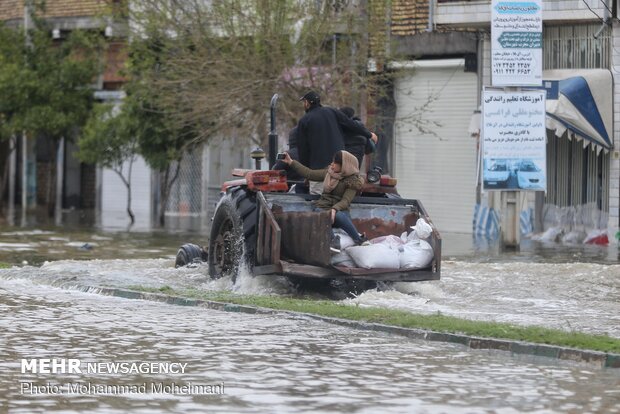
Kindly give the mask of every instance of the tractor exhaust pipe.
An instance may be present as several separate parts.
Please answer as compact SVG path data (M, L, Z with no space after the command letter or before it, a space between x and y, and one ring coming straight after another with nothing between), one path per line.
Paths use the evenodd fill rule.
M279 97L278 94L274 94L271 99L270 108L270 113L271 129L269 135L269 168L272 169L276 162L276 158L278 141L278 136L276 132L276 108L277 102Z

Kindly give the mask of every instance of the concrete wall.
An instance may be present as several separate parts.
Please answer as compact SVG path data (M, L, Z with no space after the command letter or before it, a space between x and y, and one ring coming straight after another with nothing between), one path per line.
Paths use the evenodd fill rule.
M614 95L613 99L614 105L614 125L613 129L614 143L614 150L610 159L610 174L609 209L608 234L611 241L617 242L614 236L619 229L620 216L620 144L619 140L620 134L620 52L618 49L620 46L620 24L615 20L612 27L612 66L611 70L614 78Z
M101 191L101 226L105 229L116 229L126 227L129 223L129 218L126 211L127 201L127 189L117 174L113 171L109 169L103 169L101 176L101 181L100 185ZM142 229L150 229L153 217L152 190L153 186L151 169L146 164L142 157L138 157L132 167L131 187L132 201L132 210L136 218L136 222L133 228ZM125 163L124 170L126 171L129 163Z

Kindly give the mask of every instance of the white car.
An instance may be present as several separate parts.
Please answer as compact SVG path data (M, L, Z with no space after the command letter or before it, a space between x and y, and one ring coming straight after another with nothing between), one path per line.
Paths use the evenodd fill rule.
M510 175L510 171L505 161L495 161L489 168L484 171L484 188L507 188Z
M524 189L543 189L545 184L543 181L545 177L540 169L536 165L533 161L529 160L523 160L518 164L517 169L517 177L519 188Z

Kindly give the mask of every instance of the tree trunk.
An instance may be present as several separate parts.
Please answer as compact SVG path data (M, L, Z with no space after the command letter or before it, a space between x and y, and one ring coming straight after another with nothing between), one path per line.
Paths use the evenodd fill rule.
M126 184L127 189L128 193L127 198L127 212L130 218L130 228L135 222L135 216L132 210L131 205L132 200L131 191L131 182L132 170L134 159L135 158L131 157L129 164L128 178Z
M130 185L126 185L127 191L128 191L127 204L126 210L128 215L130 219L130 227L134 225L135 221L135 216L132 210L131 205L131 187Z
M135 223L135 216L132 210L131 205L132 201L131 190L131 183L132 169L135 158L131 157L129 161L129 165L127 177L124 176L122 170L122 162L118 168L113 168L113 170L119 177L125 186L127 190L127 199L126 210L130 220L129 228Z

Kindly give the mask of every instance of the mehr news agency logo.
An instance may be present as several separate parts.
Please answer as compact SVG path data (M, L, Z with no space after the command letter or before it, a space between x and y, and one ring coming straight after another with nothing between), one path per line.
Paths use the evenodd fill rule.
M224 383L208 384L165 382L144 382L137 384L108 384L88 382L76 382L39 384L35 382L20 381L20 394L25 395L60 394L145 394L196 395L224 395ZM169 362L84 362L79 359L65 358L36 358L32 359L21 359L21 374L49 374L53 375L72 374L113 375L127 375L138 374L142 375L157 374L182 375L186 373L187 363Z

